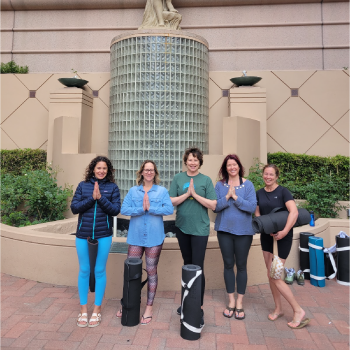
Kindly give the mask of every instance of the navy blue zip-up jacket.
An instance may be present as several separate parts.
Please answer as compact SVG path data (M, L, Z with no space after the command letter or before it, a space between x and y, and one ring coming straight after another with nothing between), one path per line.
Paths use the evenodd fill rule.
M71 209L73 214L79 214L76 237L86 239L87 237L98 238L107 237L113 234L112 228L113 220L112 216L115 216L119 214L121 207L119 188L116 184L106 179L98 180L93 177L87 182L83 181L79 183L71 203ZM94 188L95 181L98 181L101 198L98 200L94 200L92 196Z

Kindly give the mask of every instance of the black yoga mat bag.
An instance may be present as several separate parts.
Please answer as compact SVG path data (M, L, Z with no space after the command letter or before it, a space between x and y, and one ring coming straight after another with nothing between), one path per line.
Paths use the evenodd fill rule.
M122 309L122 313L121 324L124 326L128 326L130 327L138 325L140 322L140 314L141 294L141 290L148 280L141 282L142 272L142 260L137 258L127 258L124 263L124 276L123 297L121 300Z
M342 285L350 286L349 272L350 242L350 237L345 237L343 238L338 235L336 236L337 256L337 265L338 269L337 274L337 283L341 284Z
M96 261L98 250L98 242L97 240L90 237L89 236L87 240L88 244L89 260L90 265L90 269L89 286L91 292L95 292L95 269Z
M330 280L336 277L337 271L336 261L337 261L336 245L333 246L329 248L324 248L324 253L325 271L325 275L326 279Z
M303 232L301 232L300 235L299 252L300 250L300 268L304 273L304 277L306 280L310 280L310 270L309 251L309 247L308 245L309 241L309 237L314 235L313 233Z
M288 216L289 212L284 210L283 208L276 208L269 213L269 214L256 217L252 220L252 224L254 232L256 233L269 234L277 232L283 230L287 221ZM302 226L310 223L311 217L309 212L306 209L302 208L298 210L299 215L294 227Z
M181 308L181 318L180 316L181 327L180 334L183 339L190 340L197 340L200 338L200 334L204 325L201 325L202 312L201 307L201 299L202 277L202 269L198 266L189 264L182 267L182 290L181 301L182 299Z

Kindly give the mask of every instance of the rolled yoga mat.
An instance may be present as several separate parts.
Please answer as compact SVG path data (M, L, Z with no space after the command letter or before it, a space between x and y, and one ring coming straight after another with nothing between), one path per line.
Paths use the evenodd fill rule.
M98 250L98 240L88 237L87 241L88 241L89 260L90 266L90 267L89 288L91 292L95 292L95 269L96 261Z
M280 211L276 211L283 208L277 208L269 214L256 217L252 220L253 229L255 233L260 233L269 234L280 231L284 228L288 218L289 212L284 210ZM298 210L299 215L294 227L305 225L310 223L311 215L306 209L302 208Z
M181 318L180 316L181 327L180 334L183 339L190 340L197 340L200 338L200 334L204 325L201 325L202 312L201 309L201 299L202 271L200 267L196 265L189 265L191 264L182 266L182 291Z
M324 251L325 269L325 273L326 279L332 279L336 276L337 272L336 261L336 245L333 246L328 248L325 248Z
M314 234L306 232L301 232L300 235L300 241L299 245L300 255L300 268L303 272L304 273L304 277L306 280L310 280L310 271L309 250L309 244L308 246L310 236L314 236Z
M127 258L124 263L124 276L123 297L121 300L122 309L122 313L121 324L124 326L128 326L130 327L138 325L140 322L140 314L141 294L141 290L144 285L147 281L147 279L143 282L141 282L142 272L142 260L137 258Z
M344 237L346 238L339 237L339 235L336 236L337 256L337 264L338 268L337 275L337 283L341 284L342 285L350 286L349 272L350 244L350 237Z
M309 248L310 270L310 281L312 285L320 287L325 287L325 265L324 261L323 242L323 238L319 237L309 236Z

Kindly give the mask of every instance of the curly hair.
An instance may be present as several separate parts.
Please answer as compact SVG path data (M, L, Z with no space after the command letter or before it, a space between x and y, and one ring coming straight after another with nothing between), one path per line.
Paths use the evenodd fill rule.
M83 181L88 182L91 178L94 177L94 170L98 162L105 162L108 168L106 178L108 180L111 182L115 182L114 175L114 171L113 166L111 162L107 157L103 156L98 156L91 160L85 171L85 180Z
M203 164L203 155L202 151L199 148L193 147L186 149L184 154L183 157L183 161L185 165L186 165L189 155L192 154L192 156L198 159L200 163L199 169Z
M239 158L238 155L234 154L230 154L226 156L222 164L218 174L219 181L224 182L228 182L229 176L227 170L227 161L231 159L235 161L239 167L239 176L243 178L244 174L245 171Z
M143 177L142 173L146 164L149 163L153 164L155 173L154 179L153 180L154 184L158 185L160 183L160 179L158 170L156 165L154 161L150 160L145 160L141 165L139 170L136 173L137 176L136 181L137 185L139 186L143 184Z

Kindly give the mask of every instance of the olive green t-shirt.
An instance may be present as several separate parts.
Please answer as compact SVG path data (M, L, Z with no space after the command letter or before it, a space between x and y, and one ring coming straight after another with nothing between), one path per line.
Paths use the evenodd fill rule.
M210 222L208 214L208 209L195 200L193 197L188 197L184 202L177 206L176 218L175 225L185 233L200 236L208 236L210 231ZM193 177L194 186L196 193L202 197L212 200L216 200L217 199L215 190L211 179L207 176L200 173L195 176L188 176L186 171L174 176L169 192L170 197L177 197L187 192L191 180Z

